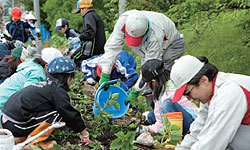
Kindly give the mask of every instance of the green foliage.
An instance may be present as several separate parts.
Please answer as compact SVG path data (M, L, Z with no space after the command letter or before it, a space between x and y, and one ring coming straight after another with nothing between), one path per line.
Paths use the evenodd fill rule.
M104 148L99 141L94 141L96 142L87 143L86 145L90 147L91 147L92 150L100 150L104 149Z
M170 7L171 2L172 4L171 0L135 0L137 1L133 0L127 0L127 10L135 9L140 10L146 10L151 11L162 12L162 13L167 11ZM175 1L173 2L178 2L179 0Z
M228 0L226 1L227 3L226 2L227 7L232 8L241 8L245 9L250 7L250 1L248 0Z
M192 22L187 23L183 25L183 30L181 30L186 40L186 50L185 54L190 54L196 56L206 56L212 64L216 65L220 71L246 74L250 75L250 70L247 64L249 65L250 61L247 56L249 56L250 54L249 48L247 47L246 42L249 37L249 32L238 25L243 22L241 20L248 20L247 10L238 10L232 11L228 10L228 11L221 12L218 16L214 16L214 18L208 21L206 18L199 14L195 15L191 18ZM195 26L199 26L195 31Z
M120 105L117 101L118 97L119 97L119 93L114 93L113 95L111 91L110 94L106 104L105 103L104 109L110 107L112 104L116 109L120 110Z
M55 31L53 29L55 26L56 20L59 18L64 18L68 20L69 22L69 26L80 31L82 31L82 24L83 20L81 16L81 14L72 14L72 10L76 9L77 0L73 1L74 2L67 0L47 0L43 6L42 9L44 12L48 14L48 16L45 20L50 23L51 27L50 28L51 31ZM93 4L93 7L101 17L104 22L105 26L105 31L107 31L107 37L113 31L113 27L115 23L116 19L118 19L119 16L118 11L118 0L95 0Z
M177 126L173 124L171 124L171 122L165 117L163 117L163 125L164 125L162 129L159 132L161 136L157 136L153 138L156 138L156 140L155 144L158 146L165 147L167 144L176 145L179 143L182 136L182 135L179 131L180 128Z
M170 17L172 21L174 21L178 27L184 23L189 21L192 16L199 12L207 12L208 16L207 17L209 17L209 15L213 13L218 12L218 8L220 8L220 3L217 1L219 0L187 0L184 2L179 4L173 5L170 8L165 14L165 15Z
M115 134L117 137L118 138L113 141L112 142L110 146L110 149L113 150L119 150L121 149L132 150L137 148L133 145L134 138L135 140L135 134L136 136L135 132L129 132L126 134L123 132L119 132Z
M59 34L55 34L51 36L51 40L50 40L48 45L51 47L63 48L68 47L68 43L66 38L62 36L57 35Z
M82 25L82 19L80 14L72 14L71 12L75 9L76 9L77 0L73 1L63 0L47 0L43 6L42 9L44 12L48 14L46 21L50 23L50 30L53 31L56 23L56 20L60 18L64 18L68 20L69 22L69 26L78 30L80 30Z

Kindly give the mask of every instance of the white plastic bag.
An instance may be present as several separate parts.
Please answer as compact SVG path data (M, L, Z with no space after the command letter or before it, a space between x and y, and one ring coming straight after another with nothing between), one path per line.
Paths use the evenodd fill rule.
M139 135L134 143L142 144L143 145L147 146L151 146L155 143L154 142L153 138L149 132L145 132Z

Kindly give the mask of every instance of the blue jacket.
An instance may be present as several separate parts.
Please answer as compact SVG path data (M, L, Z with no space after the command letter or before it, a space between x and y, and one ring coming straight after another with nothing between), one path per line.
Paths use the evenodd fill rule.
M0 86L0 109L2 109L6 101L8 100L11 95L18 91L19 91L25 87L34 83L37 83L44 80L46 77L46 75L42 66L34 62L33 63L33 59L26 59L26 61L22 63L17 67L17 71L10 77L5 80Z
M6 25L6 29L7 29L9 33L12 37L13 40L19 40L23 42L23 43L27 42L28 38L29 36L31 40L35 40L35 39L30 29L32 29L35 27L31 27L29 23L23 21L19 21L15 23L15 22L12 21L10 22Z
M138 76L136 70L136 62L132 55L130 54L125 50L123 50L118 56L115 64L116 68L112 70L110 77L110 80L119 79L124 82L127 86L129 88L131 88L136 82L138 78ZM94 56L88 59L83 61L81 65L81 70L84 74L86 79L91 78L95 79L97 75L96 70L98 62L102 55L97 55L99 56ZM123 87L121 88L125 89L127 88Z
M41 24L40 28L41 40L43 42L44 42L50 39L50 32L47 30L46 29L44 25L45 24ZM30 29L34 37L35 35L36 37L36 28L32 28ZM29 40L30 42L30 37Z
M11 53L10 46L6 43L0 43L0 60L2 60L6 55L10 55L11 54L10 51Z

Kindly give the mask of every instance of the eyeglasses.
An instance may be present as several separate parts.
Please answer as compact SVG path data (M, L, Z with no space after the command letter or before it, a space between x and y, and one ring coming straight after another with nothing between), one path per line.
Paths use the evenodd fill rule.
M183 95L185 96L189 96L190 95L192 91L195 86L193 86L190 91L185 91Z

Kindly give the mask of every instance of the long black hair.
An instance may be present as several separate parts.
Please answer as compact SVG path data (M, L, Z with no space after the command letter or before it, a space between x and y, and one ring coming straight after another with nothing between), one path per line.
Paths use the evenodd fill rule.
M151 80L150 86L153 91L154 100L155 99L157 99L158 100L161 94L161 92L166 90L166 84L170 78L170 71L166 70L164 70L161 75L160 75L153 80L155 80L155 84L154 88L152 85L152 81Z
M202 77L203 75L204 77L204 75L208 77L209 81L212 81L213 79L217 74L219 70L218 71L217 67L210 63L209 64L209 60L204 56L198 56L197 59L199 59L202 63L203 61L204 65L201 69L188 83L189 84L198 86L199 84L199 82Z

